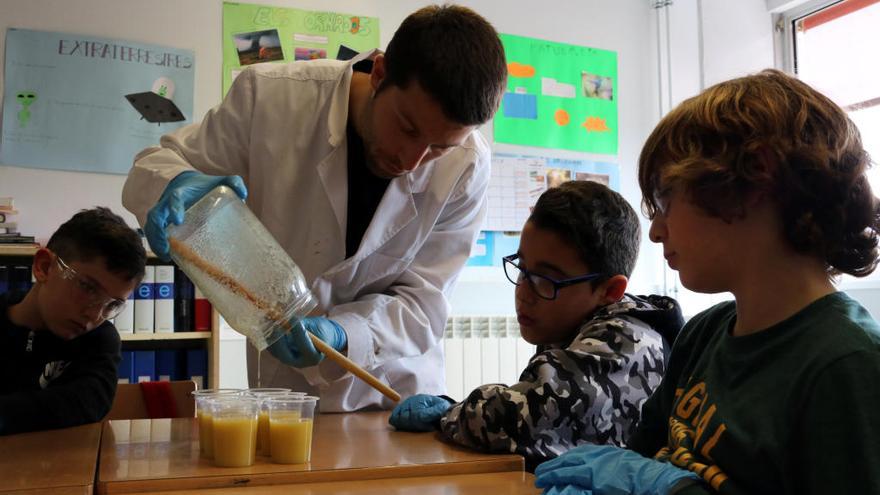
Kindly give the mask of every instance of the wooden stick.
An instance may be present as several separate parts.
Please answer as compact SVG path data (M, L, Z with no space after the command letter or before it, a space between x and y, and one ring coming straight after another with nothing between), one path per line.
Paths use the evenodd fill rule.
M192 249L175 238L169 238L170 247L180 256L194 265L216 281L266 313L270 318L289 332L293 330L292 325L284 318L282 313L267 302L252 293L235 279L217 267L202 258ZM383 383L345 356L337 351L311 332L305 331L317 349L343 368L359 378L394 402L399 402L401 398L398 393Z

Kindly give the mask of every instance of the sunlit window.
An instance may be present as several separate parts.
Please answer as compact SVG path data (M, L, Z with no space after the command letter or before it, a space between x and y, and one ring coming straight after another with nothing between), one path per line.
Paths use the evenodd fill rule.
M880 166L876 165L880 160L880 60L876 53L880 43L880 0L845 0L837 2L831 2L813 11L791 19L791 29L793 45L793 67L800 79L823 92L848 112L850 117L860 129L862 139L875 164L868 173L874 194L880 194ZM880 273L875 272L870 278L880 281Z

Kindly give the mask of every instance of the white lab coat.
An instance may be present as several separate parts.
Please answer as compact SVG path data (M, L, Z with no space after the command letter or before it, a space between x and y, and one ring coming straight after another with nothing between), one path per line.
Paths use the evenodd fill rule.
M484 220L486 209L485 195L490 173L490 147L476 131L459 147L439 159L391 181L354 257L344 259L348 192L346 127L352 62L322 60L284 64L257 64L240 73L223 102L207 113L202 123L190 125L162 137L159 145L138 153L123 190L123 204L144 224L147 211L156 203L169 181L183 171L195 169L210 175L241 175L248 188L247 204L302 270L318 302L330 318L339 323L348 333L348 357L405 397L415 393L440 394L446 392L442 340L448 309L448 296ZM261 357L261 386L283 386L319 395L322 411L350 411L368 408L391 408L393 403L328 359L317 366L300 370L282 364L266 351ZM251 386L256 384L256 351L249 346L248 367Z

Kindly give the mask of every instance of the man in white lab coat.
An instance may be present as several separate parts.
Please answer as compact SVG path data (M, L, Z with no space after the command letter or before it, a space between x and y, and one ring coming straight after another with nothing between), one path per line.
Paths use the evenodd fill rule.
M405 397L417 393L441 394L445 392L442 341L448 309L447 297L477 235L485 214L490 162L490 148L476 128L494 115L506 84L506 65L500 40L490 24L471 10L456 6L422 8L405 19L390 42L386 53L370 52L347 62L326 60L250 66L238 76L223 102L206 114L204 120L162 137L161 144L138 153L123 190L123 203L142 223L154 252L164 257L168 251L165 226L183 221L183 210L220 183L233 187L302 270L321 310L271 347L261 358L261 386L282 386L319 395L323 412L393 407L391 401L315 351L304 331L317 335ZM249 346L248 365L251 386L256 384L256 351Z

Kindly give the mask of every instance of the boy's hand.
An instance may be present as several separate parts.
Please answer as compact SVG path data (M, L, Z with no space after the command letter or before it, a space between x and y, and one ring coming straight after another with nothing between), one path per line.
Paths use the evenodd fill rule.
M388 422L398 430L420 432L434 430L443 414L451 405L449 401L441 397L423 394L418 394L408 398L395 407Z
M168 260L170 256L169 244L165 228L171 224L179 225L183 222L185 210L219 185L225 185L231 188L242 200L247 198L247 190L240 176L210 176L194 171L186 171L176 176L173 180L169 182L157 203L149 210L144 228L145 235L153 252L163 260Z
M577 491L566 491L571 484L571 490L579 490L597 495L626 493L636 495L672 494L683 486L694 483L700 479L695 473L677 467L671 464L646 458L633 451L613 446L589 444L580 446L538 466L535 472L536 478L535 487L549 489L554 488L558 491L550 493L581 493Z

